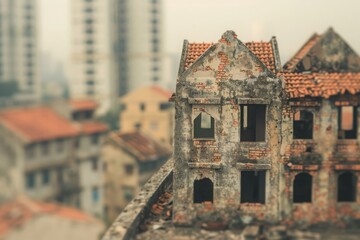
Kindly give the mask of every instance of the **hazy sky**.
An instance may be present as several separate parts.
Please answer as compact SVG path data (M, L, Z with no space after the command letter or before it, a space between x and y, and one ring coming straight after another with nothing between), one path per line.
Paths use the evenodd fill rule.
M164 4L165 36L166 52L180 54L183 38L190 41L211 42L217 41L225 30L234 30L241 41L257 41L262 40L267 41L273 36L277 36L283 63L296 52L307 39L315 32L323 33L330 25L360 54L360 0L239 0L163 0ZM42 50L50 52L55 58L65 61L69 59L70 45L70 9L70 0L40 0L41 21L41 36Z

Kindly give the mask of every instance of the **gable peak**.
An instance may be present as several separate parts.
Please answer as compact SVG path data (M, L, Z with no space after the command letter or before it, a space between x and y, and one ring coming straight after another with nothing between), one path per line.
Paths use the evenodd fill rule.
M220 42L228 42L228 43L237 41L238 39L237 40L237 35L234 31L230 30L229 30L224 33L219 41Z

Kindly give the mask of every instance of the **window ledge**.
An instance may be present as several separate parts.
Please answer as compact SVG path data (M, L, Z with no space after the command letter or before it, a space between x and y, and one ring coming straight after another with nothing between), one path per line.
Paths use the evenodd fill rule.
M267 170L271 169L271 164L267 164L251 163L236 163L236 164L237 169L244 170L249 170L247 169L255 170L253 169L258 170Z
M255 209L265 207L266 204L264 203L250 203L244 202L246 203L240 203L240 208L245 207L249 208L253 208Z
M220 162L216 163L212 162L188 162L189 169L190 168L201 168L214 169L218 169L222 168L222 164Z
M319 169L319 165L307 165L295 164L291 164L291 163L287 165L290 169L291 170L293 170L298 171L296 170L304 171L302 170L311 171L317 171Z
M237 101L238 99L238 104L270 104L271 100L270 99L254 98L238 98Z
M360 171L360 164L337 164L334 166L334 170L339 170L337 171L345 170Z
M221 103L221 98L188 98L189 105L190 104L201 104L216 105Z
M215 138L193 138L193 141L216 141Z

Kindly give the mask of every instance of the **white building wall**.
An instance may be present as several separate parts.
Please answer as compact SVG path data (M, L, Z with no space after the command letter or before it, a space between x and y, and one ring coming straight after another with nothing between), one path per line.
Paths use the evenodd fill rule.
M81 209L98 217L103 217L103 181L102 160L100 154L102 142L101 139L97 145L94 145L91 141L91 136L82 136L80 146L78 151L79 167L79 183L81 187L80 200L80 207ZM96 188L98 192L98 200L94 202L93 191L94 188ZM93 169L93 165L92 161L94 158L97 159L97 169Z
M113 42L111 28L112 24L113 12L112 0L98 0L94 1L72 0L72 51L71 60L72 64L70 84L70 93L72 98L90 98L100 102L100 107L98 113L103 113L107 111L115 100L116 90L115 83L116 85L114 66L114 56L112 46ZM93 42L91 44L87 43L88 39ZM89 73L88 70L93 71L93 73Z
M41 98L41 89L39 73L38 34L38 4L37 0L0 0L0 74L0 82L16 81L20 91L18 95L18 101L29 102L38 102Z
M119 45L117 51L119 63L119 94L121 95L143 86L158 84L164 87L168 87L167 81L169 81L165 75L163 62L165 57L163 48L164 44L163 17L163 0L117 0L117 17L119 20L117 41ZM122 69L122 65L126 68Z

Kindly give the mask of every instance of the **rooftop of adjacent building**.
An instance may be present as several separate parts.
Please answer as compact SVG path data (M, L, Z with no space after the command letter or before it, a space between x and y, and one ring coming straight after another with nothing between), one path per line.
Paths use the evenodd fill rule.
M138 161L147 161L156 160L160 158L166 158L170 156L171 150L165 145L145 134L138 131L133 132L128 132L124 133L116 132L111 132L108 137L108 141L112 143L128 152L135 157Z
M98 104L98 103L92 100L88 99L73 99L69 101L69 104L72 110L75 111L96 110L99 105Z
M65 117L49 106L33 106L31 107L24 107L10 108L0 111L0 123L2 124L17 135L23 140L27 142L35 142L61 138L73 137L84 134L90 134L101 133L107 131L107 126L104 124L93 120L81 122L74 121ZM81 102L71 102L70 104L73 109L88 109L89 107L94 108L94 104L91 102L83 101Z
M17 231L25 227L26 224L32 221L41 216L53 216L71 222L71 224L82 223L92 225L98 225L102 228L103 225L102 222L87 214L77 209L59 204L42 202L33 200L25 196L18 196L18 197L5 203L0 206L0 238L5 236L13 231ZM53 234L56 234L56 230L53 229Z
M136 89L128 93L122 97L120 101L123 102L130 102L135 100L138 102L143 101L147 101L160 100L167 101L171 96L172 92L160 86L156 85L149 85L151 86L147 86Z

